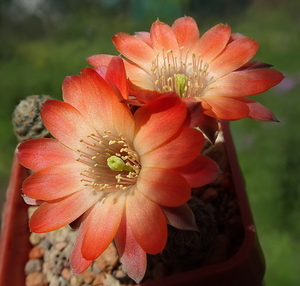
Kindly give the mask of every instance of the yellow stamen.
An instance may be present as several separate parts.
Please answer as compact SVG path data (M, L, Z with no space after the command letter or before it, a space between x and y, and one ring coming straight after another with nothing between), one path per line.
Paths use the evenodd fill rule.
M176 56L172 50L165 51L163 48L162 52L157 54L156 58L152 62L152 76L155 89L160 92L167 92L174 91L181 97L201 97L201 93L208 84L208 64L203 61L200 55L190 54L190 50L186 50L186 54L184 56L184 47L180 47L182 55L180 58Z

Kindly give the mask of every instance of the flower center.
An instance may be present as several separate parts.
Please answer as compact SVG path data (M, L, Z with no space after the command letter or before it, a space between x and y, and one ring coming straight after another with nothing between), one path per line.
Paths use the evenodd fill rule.
M201 97L201 91L207 86L208 65L200 56L193 53L191 55L188 49L183 60L176 57L171 49L165 52L163 48L162 53L158 53L152 64L152 75L155 89L160 92L164 92L175 91L181 98L188 97Z
M77 160L78 161L88 166L80 175L82 176L81 182L83 182L85 186L92 186L95 191L108 191L108 192L120 190L125 190L136 183L141 167L137 153L132 148L124 137L120 133L118 136L106 130L102 136L94 134L87 135L87 139L79 141L84 145L82 150L77 150L80 154Z

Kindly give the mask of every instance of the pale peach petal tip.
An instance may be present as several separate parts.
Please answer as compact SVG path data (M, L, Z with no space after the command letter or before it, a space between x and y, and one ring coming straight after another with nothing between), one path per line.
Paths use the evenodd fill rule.
M23 194L22 197L25 203L29 205L36 206L40 205L44 202L41 200L39 200L33 199Z

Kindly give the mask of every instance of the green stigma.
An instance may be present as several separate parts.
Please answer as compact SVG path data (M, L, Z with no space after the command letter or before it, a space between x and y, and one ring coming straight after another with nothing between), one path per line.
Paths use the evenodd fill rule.
M183 97L186 90L186 86L187 78L184 74L176 74L174 75L175 79L175 89L176 93L180 95L180 97Z
M111 170L116 171L126 171L133 172L134 170L133 168L125 164L125 162L120 158L116 156L110 156L107 160L107 164Z

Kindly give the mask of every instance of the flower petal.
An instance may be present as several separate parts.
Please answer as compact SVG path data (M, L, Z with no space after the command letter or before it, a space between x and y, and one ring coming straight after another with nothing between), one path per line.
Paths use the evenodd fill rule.
M104 78L109 82L114 84L122 95L122 100L123 98L128 99L128 89L126 73L124 65L124 61L121 57L117 56L105 55L97 54L87 58L87 61L96 68L96 71Z
M231 98L227 97L215 96L211 96L203 98L203 102L204 102L208 103L211 107L212 108L208 110L204 110L204 113L209 116L220 119L229 120L237 120L248 116L249 112L249 107L238 99Z
M222 53L209 64L209 74L210 72L215 80L222 76L227 74L239 68L249 61L256 53L258 49L258 43L254 40L248 37L243 37L232 42L226 46Z
M150 254L155 254L161 252L165 246L167 239L167 231L166 220L164 215L159 205L155 203L148 199L138 191L131 196L128 196L126 202L126 215L128 222L133 234L134 238L144 251Z
M111 60L114 56L113 55L101 54L96 54L91 56L86 59L88 63L94 67L107 66L108 66Z
M41 110L41 114L43 122L52 135L58 139L61 143L74 150L78 150L82 145L80 140L85 139L88 135L97 133L95 129L93 128L82 114L70 104L56 100L47 100L43 105ZM78 140L74 140L75 137Z
M123 268L130 278L132 278L138 284L143 278L145 274L147 265L147 260L146 253L140 246L136 241L132 233L131 227L129 226L127 218L125 213L124 213L117 233L115 239L116 247L117 247L121 262L123 264Z
M46 138L42 138L40 139L35 139L29 140L24 142L18 146L18 158L21 164L32 170L38 170L49 166L74 162L78 156L75 152L61 144L58 140L54 139Z
M201 106L201 102L195 98L191 97L181 99L185 102L187 108L187 112L188 112L186 120L188 126L193 127L194 127L198 126L200 119L201 118L203 113L202 110Z
M141 165L144 167L169 168L174 168L188 164L191 161L200 153L204 145L205 140L201 132L195 129L189 128L184 128L176 137L171 139L164 144L160 146L156 149L149 152L140 157Z
M23 194L22 193L22 197L25 203L29 205L36 206L37 206L41 205L44 201L33 199L35 198L31 198Z
M205 156L199 155L194 161L187 165L179 168L176 168L175 171L179 172L189 183L191 187L199 187L207 184L210 183L215 180L218 175L220 174L220 170L219 167L216 162L209 158Z
M154 100L157 98L162 96L162 94L161 93L157 91L147 90L134 90L136 91L132 91L132 95L134 95L135 99L139 104L139 106L141 106Z
M103 79L94 69L88 68L82 70L81 76L74 76L66 78L63 84L63 92L64 100L72 105L89 119L90 124L102 135L104 130L108 130L113 131L115 128L120 129L120 124L123 128L123 132L126 137L126 129L131 134L133 130L129 127L133 127L132 120L132 116L128 107L128 106L120 102L118 96L112 88L110 84ZM108 66L108 73L111 74L110 69ZM118 129L117 132L121 132Z
M246 103L250 111L247 117L255 120L279 122L272 111L271 111L266 107L259 103L252 100L248 98L241 98L238 100L240 100Z
M255 69L267 69L272 67L272 65L266 63L255 61L250 60L238 69L236 71L252 70Z
M153 49L155 49L159 51L159 52L163 50L166 52L170 50L172 50L174 54L178 54L179 52L179 48L178 44L177 39L171 27L168 25L158 20L152 24L150 31L150 37L152 44Z
M123 195L118 197L113 194L108 196L93 206L86 218L81 225L80 231L84 233L83 236L82 246L81 249L83 257L88 260L92 260L95 259L102 254L102 253L109 245L113 240L117 231L122 217L123 211L125 204L125 199Z
M127 78L123 60L121 57L116 56L112 58L107 67L107 71L106 74L105 79L110 82L114 84L113 85L117 87L118 91L122 94L123 99L128 99L128 89Z
M53 200L61 198L69 195L86 187L80 182L81 178L80 173L84 171L85 167L83 164L74 161L74 163L64 164L53 166L47 167L40 170L36 172L31 175L23 182L22 189L25 195L31 198L39 200Z
M78 231L75 243L73 247L73 249L70 256L70 266L74 274L79 274L83 272L92 264L93 260L87 260L82 256L81 247L84 234L83 232Z
M92 189L87 189L75 193L61 199L42 203L38 208L33 214L30 219L29 224L30 229L34 232L41 233L52 231L57 229L70 223L76 219L81 215L96 202L100 197L93 194L96 192L92 192Z
M150 33L148 32L135 32L135 36L139 38L149 45L151 47L152 47L152 43L150 37Z
M183 205L176 207L171 207L161 206L161 208L167 219L167 223L170 225L179 229L186 230L192 230L197 231L198 229L196 223L194 214L190 207L189 208L188 204L183 204Z
M208 90L205 90L205 96L209 96L209 94L212 94L220 96L237 97L241 97L255 95L263 92L269 89L277 84L282 81L284 77L282 73L276 70L272 69L256 69L252 70L248 70L235 72L230 73L225 76L220 78L215 82L208 86Z
M144 69L147 70L149 66L149 62L151 63L154 58L156 57L156 53L149 45L139 38L125 33L119 33L112 37L112 39L114 44L119 52L125 56L128 59L132 61Z
M108 116L111 120L111 108L100 108L100 106L105 105L104 107L108 106L107 100L110 103L110 97L113 92L111 86L94 70L90 68L81 70L81 76L67 76L64 81L62 86L63 94L63 100L71 105L87 117L90 121L93 126L97 126L99 124L93 124L95 119L94 118L99 118L99 115L104 117L106 119ZM104 103L101 103L103 99ZM95 108L96 105L99 108Z
M219 55L223 50L227 44L230 37L231 28L227 25L222 24L218 24L210 29L202 35L198 42L191 48L191 51L195 53L196 55L200 54L203 61L209 63Z
M150 69L145 69L147 70L142 69L138 66L135 64L128 61L124 62L127 75L130 81L134 82L135 85L143 88L144 89L154 90L155 86L153 81L153 77Z
M171 169L153 168L142 168L137 185L138 189L148 198L154 202L161 205L168 206L177 206L185 203L189 200L191 196L190 192L191 192L190 186L180 173Z
M140 156L156 148L167 141L178 132L179 128L182 126L187 114L187 109L185 105L175 93L168 93L159 97L138 109L134 114L136 125L136 135L134 141L135 150L137 150Z
M182 17L174 21L172 28L172 29L177 39L177 40L179 47L182 47L189 48L196 43L196 42L199 38L200 35L197 24L193 18L189 17Z

